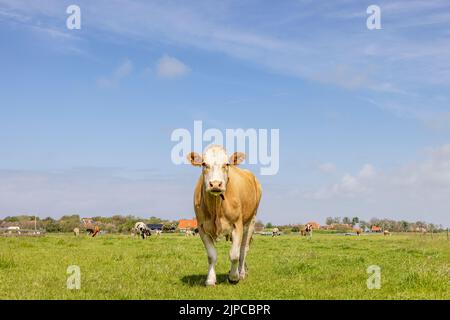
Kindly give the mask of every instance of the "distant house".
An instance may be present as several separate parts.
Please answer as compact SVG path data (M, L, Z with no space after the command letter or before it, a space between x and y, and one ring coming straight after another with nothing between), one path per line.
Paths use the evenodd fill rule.
M376 226L372 226L371 231L374 232L382 232L382 231L381 227Z
M321 225L316 222L313 221L306 223L312 225L313 230L317 230L320 229Z
M197 220L196 219L188 220L184 219L179 221L178 228L179 230L184 232L190 230L196 229L198 226Z
M85 226L90 226L94 224L96 222L91 218L82 218L81 220L84 226L87 227Z

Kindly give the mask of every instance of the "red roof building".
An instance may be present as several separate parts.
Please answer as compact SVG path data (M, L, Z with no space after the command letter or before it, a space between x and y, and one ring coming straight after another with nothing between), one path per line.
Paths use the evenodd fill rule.
M381 227L376 226L372 226L371 231L374 232L381 232L382 231Z
M195 218L191 220L185 220L187 219L180 220L178 225L178 229L183 230L187 230L196 229L198 226L197 220Z

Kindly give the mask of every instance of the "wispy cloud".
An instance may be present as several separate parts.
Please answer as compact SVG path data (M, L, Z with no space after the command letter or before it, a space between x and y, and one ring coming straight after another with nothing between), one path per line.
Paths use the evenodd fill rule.
M323 163L318 166L318 169L322 172L327 174L334 173L336 172L336 168L337 169L335 164L330 162L325 162L327 163Z
M128 59L126 59L123 63L118 66L112 73L112 75L99 77L97 80L97 85L101 87L117 87L120 83L121 81L132 73L133 69L133 63Z
M190 68L179 60L173 57L165 55L159 59L156 64L156 72L159 77L170 79L178 78L182 77L186 75L190 72Z

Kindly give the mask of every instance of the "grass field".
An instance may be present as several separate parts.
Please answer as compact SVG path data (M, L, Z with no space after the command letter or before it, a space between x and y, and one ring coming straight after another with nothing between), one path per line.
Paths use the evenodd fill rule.
M255 236L248 258L249 277L235 286L227 283L226 277L229 267L228 254L229 244L223 241L218 243L219 261L216 269L219 283L216 287L208 288L203 286L207 270L207 258L200 239L164 234L158 239L154 236L144 241L129 236L107 235L94 238L64 234L33 238L24 237L0 238L0 299L450 299L450 243L444 235L423 237L416 235L371 236L351 237L336 235L315 235L311 241L296 235L289 235L276 238ZM81 269L81 290L68 290L66 286L68 276L66 272L68 265L78 265ZM365 282L368 278L367 269L371 265L378 265L381 269L382 284L380 290L369 290Z

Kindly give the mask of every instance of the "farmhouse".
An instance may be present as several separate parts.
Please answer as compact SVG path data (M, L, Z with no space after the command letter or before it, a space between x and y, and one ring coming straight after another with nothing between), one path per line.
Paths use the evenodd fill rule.
M195 219L189 220L180 220L178 225L178 229L183 232L190 231L188 230L196 229L198 226L197 219L193 218Z
M311 221L307 223L308 226L308 224L312 226L312 229L317 230L319 230L321 226L317 222Z
M374 232L382 232L382 231L381 227L376 226L372 226L371 231Z
M96 222L91 218L82 218L81 221L85 227L88 226L90 226L94 224Z

